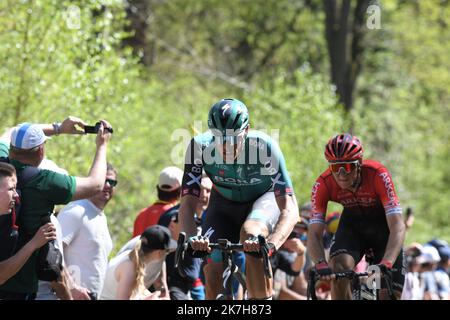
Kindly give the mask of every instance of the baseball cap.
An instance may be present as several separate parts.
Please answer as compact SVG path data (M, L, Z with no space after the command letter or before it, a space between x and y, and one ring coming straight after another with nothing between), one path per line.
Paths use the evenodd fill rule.
M438 250L434 247L429 245L427 245L422 248L420 256L417 259L418 263L422 264L425 263L436 263L440 261L440 258Z
M168 228L161 225L153 225L145 230L141 235L141 239L144 238L147 240L147 244L142 244L143 247L149 249L164 250L176 249L177 245L177 242L171 238L171 234Z
M168 210L162 214L158 221L158 225L163 225L161 226L168 227L170 223L170 222L179 220L178 219L178 214L180 205L176 205Z
M435 247L438 251L439 255L442 261L446 261L449 260L450 256L450 247L446 241L445 240L437 239L433 239L426 244Z
M171 166L163 169L160 174L159 179L158 186L161 190L170 192L175 190L181 187L182 179L183 175L183 171L177 167Z
M42 144L49 139L44 133L41 127L36 124L24 123L19 125L14 128L11 133L11 145L16 148L28 150L36 147Z

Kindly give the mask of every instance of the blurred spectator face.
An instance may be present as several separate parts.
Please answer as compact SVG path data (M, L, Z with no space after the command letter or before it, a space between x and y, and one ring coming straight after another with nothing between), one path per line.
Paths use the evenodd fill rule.
M15 204L15 200L18 195L16 189L17 179L15 175L11 177L3 177L0 181L0 214L9 213L11 208L13 208Z
M307 236L307 226L305 223L301 222L295 225L293 230L291 233L291 234L288 239L291 238L296 238L301 240L303 244L306 244Z
M179 234L180 232L180 228L178 220L178 215L179 214L175 215L171 218L171 221L168 227L171 233L171 236L174 240L178 241Z
M300 216L303 221L309 221L311 217L312 209L312 207L310 203L306 203L300 207Z
M210 177L203 177L202 179L201 186L201 190L199 198L199 201L197 213L202 214L204 210L208 207L212 185L212 181L208 178Z
M434 271L432 270L436 269L436 264L432 263L425 262L427 263L421 263L419 268L419 272L423 272Z
M416 258L411 258L411 259L408 265L408 271L411 272L417 272L421 271L421 265L418 263Z

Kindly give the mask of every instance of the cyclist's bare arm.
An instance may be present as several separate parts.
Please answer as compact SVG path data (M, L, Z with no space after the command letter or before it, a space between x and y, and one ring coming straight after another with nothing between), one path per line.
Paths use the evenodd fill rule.
M389 261L393 264L396 260L398 256L403 245L404 240L405 236L406 228L401 214L394 214L386 216L388 225L390 232L385 252L383 259L385 259Z
M187 233L187 237L195 236L197 232L197 227L194 218L195 210L199 201L198 197L191 195L187 194L181 198L180 204L179 215L180 231Z
M307 237L308 241L307 242L307 250L313 261L317 262L321 260L325 260L325 255L323 241L323 233L325 229L325 224L321 223L314 223L309 225Z
M283 196L276 197L277 204L280 211L280 215L277 223L272 233L268 236L267 241L273 243L278 250L286 240L293 229L298 220L299 214L297 203L295 195L285 195Z
M111 133L104 129L105 126L110 126L108 122L102 120L102 125L101 125L96 137L96 143L97 147L95 156L88 177L76 177L76 190L74 195L71 201L87 198L92 196L96 193L101 192L105 183L107 163L106 158L107 149L107 145L111 137Z

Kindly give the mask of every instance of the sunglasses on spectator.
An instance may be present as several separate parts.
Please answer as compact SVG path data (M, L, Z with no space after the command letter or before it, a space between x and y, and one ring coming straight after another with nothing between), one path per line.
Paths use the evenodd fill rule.
M343 162L329 163L330 170L334 173L337 174L343 169L346 175L350 173L358 167L359 163L358 159L357 161L349 162Z
M118 181L116 180L110 179L106 179L106 180L105 182L109 184L111 187L115 187L117 185Z

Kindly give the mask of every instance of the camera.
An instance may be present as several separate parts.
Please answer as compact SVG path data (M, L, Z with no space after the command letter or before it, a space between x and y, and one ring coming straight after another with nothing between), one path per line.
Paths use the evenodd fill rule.
M100 127L101 122L97 122L94 126L84 126L84 132L87 134L97 134ZM111 133L113 133L113 128L104 128L107 130Z

